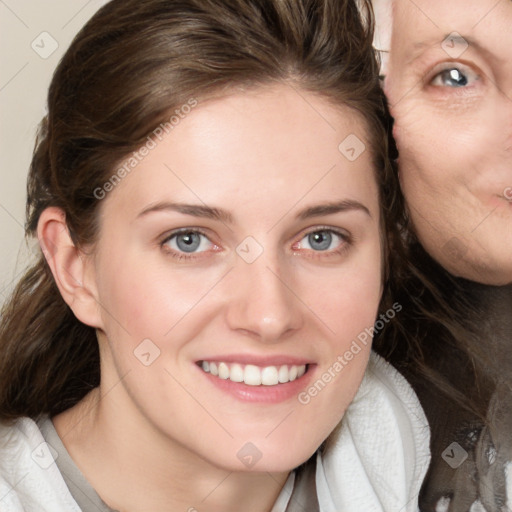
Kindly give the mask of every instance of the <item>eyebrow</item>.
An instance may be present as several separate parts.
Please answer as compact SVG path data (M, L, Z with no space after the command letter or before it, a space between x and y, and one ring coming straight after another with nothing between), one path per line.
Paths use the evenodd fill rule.
M233 215L228 211L221 208L210 207L206 205L200 205L166 202L161 202L150 206L141 211L137 216L138 219L152 213L170 211L192 216L217 220L228 223L234 223ZM330 215L342 212L355 211L360 211L366 214L371 218L372 216L368 208L358 201L350 200L342 200L342 201L317 205L305 208L296 214L297 219L304 220L316 217Z
M148 207L141 211L137 216L138 219L152 213L170 211L192 216L217 220L228 223L233 223L233 218L230 212L223 209L211 207L204 205L200 205L166 202L161 202Z
M358 201L352 200L344 200L338 202L330 203L309 207L302 210L296 215L297 218L303 220L315 217L322 216L351 211L360 211L366 214L371 218L372 216L368 208Z

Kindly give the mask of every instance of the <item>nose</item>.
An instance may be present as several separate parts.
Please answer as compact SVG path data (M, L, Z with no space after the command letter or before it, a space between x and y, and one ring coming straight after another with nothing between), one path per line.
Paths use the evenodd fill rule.
M250 264L240 260L231 275L229 295L230 299L227 307L226 318L229 328L238 331L266 343L275 343L300 329L303 325L302 302L293 289L293 284L286 279L284 274L277 265L268 266L268 262L261 258Z

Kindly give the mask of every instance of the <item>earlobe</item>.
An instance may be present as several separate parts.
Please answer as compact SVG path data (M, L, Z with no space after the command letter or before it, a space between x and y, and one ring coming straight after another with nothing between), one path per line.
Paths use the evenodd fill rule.
M65 213L60 209L53 206L44 210L39 218L37 234L41 248L61 294L64 300L72 310L77 318L85 324L95 328L102 328L99 303L96 299L97 291L93 281L90 277L88 270L89 260L80 249L75 246L71 238L66 222Z

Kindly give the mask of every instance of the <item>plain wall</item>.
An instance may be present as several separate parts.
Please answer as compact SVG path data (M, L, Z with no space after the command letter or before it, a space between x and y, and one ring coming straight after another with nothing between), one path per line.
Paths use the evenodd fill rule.
M24 240L25 205L26 197L26 179L34 144L38 124L45 114L47 91L53 72L72 39L89 18L107 1L104 0L1 0L0 5L0 220L0 303L4 301L33 255L35 250L34 244L27 245Z

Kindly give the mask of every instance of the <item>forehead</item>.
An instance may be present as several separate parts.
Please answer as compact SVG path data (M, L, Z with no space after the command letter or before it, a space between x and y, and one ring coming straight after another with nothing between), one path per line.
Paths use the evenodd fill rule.
M116 202L126 203L126 212L154 203L172 200L182 202L201 201L209 205L226 205L238 211L249 211L251 207L269 206L260 215L276 216L276 210L287 204L288 209L300 200L366 199L373 203L370 207L378 217L375 173L365 124L361 116L347 107L333 106L323 98L284 85L231 95L210 101L202 102L142 160L113 193L118 198Z
M467 44L491 57L508 60L510 44L512 37L512 0L451 0L447 1L433 0L392 0L392 34L391 45L392 53L408 61L413 60L429 49L438 47L455 32L462 37L456 37L454 44Z

